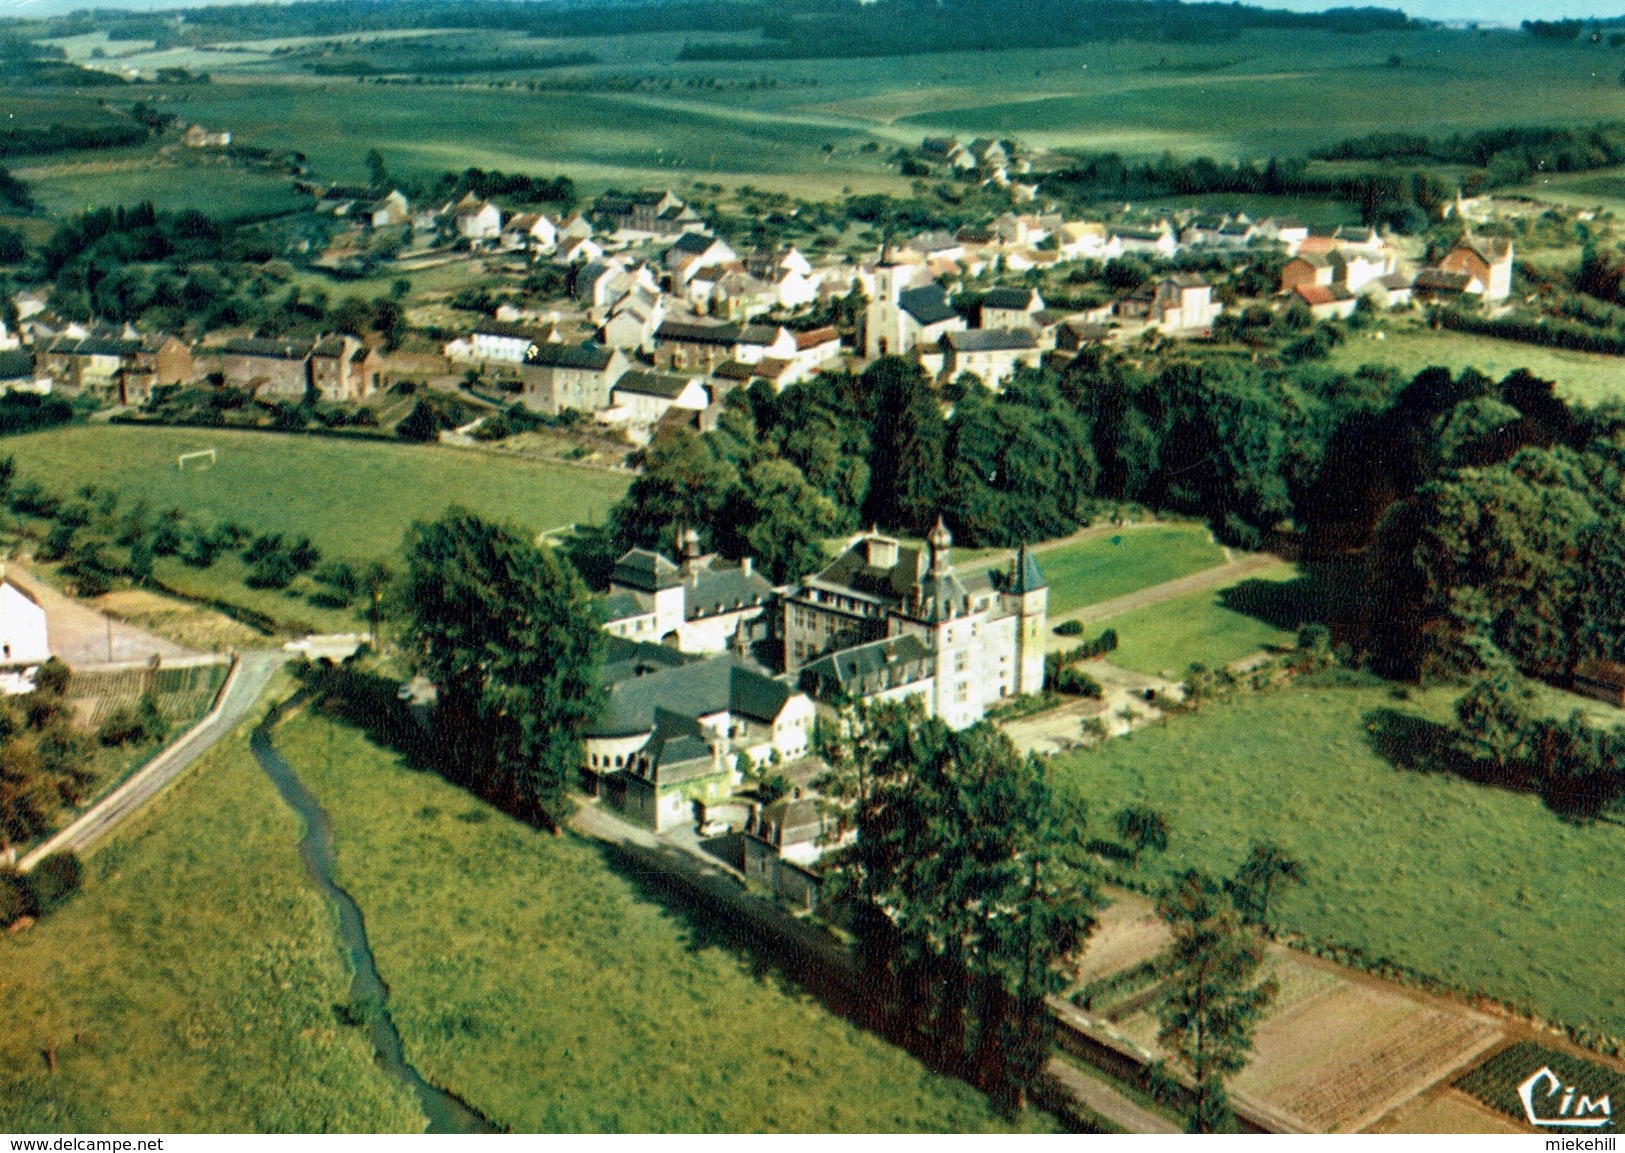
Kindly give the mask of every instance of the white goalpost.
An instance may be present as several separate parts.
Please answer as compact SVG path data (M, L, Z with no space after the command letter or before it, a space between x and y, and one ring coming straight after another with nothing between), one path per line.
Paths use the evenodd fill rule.
M177 458L178 471L185 471L188 461L203 466L212 467L216 462L216 449L211 448L180 454Z

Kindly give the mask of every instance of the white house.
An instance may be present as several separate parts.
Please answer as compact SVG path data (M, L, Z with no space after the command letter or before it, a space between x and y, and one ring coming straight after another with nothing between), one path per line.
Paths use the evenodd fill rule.
M700 375L633 370L626 373L615 383L611 395L611 407L599 413L598 418L602 423L622 427L632 443L643 444L652 439L654 426L673 409L696 413L702 412L711 405L711 394Z
M515 216L508 221L503 230L502 241L504 247L517 250L521 249L541 255L548 255L555 251L558 241L558 234L555 225L547 216L533 213L523 213Z
M32 687L32 670L50 658L46 616L44 609L33 597L9 581L3 580L3 566L0 566L0 691L13 694L30 691Z
M502 234L503 217L499 207L488 201L480 202L469 196L456 206L455 227L459 236L472 242L486 242L499 240Z

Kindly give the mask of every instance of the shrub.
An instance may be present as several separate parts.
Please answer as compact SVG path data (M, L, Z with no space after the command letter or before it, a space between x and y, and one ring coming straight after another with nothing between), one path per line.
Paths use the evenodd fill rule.
M106 747L121 747L144 740L146 733L146 727L137 710L121 705L112 710L103 720L97 730L97 740Z
M0 927L8 926L24 916L38 916L32 888L24 876L12 869L0 870Z
M1054 632L1058 635L1070 637L1081 636L1084 631L1084 626L1079 620L1067 620L1054 627Z
M81 886L83 869L78 856L70 851L48 855L26 878L39 915L47 914L62 906Z
M1093 699L1100 699L1103 695L1103 688L1095 679L1074 667L1062 668L1055 679L1054 686L1057 692Z

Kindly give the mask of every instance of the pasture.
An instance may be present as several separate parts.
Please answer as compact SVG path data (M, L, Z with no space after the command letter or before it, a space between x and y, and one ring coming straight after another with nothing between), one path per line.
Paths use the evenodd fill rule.
M1121 531L1038 551L1035 557L1049 586L1048 613L1054 619L1082 607L1119 596L1224 563L1225 554L1205 526L1183 524L1128 527Z
M600 521L627 488L628 479L610 473L465 450L372 441L211 430L86 425L6 439L0 453L14 456L19 475L65 495L87 483L117 490L126 504L144 500L153 512L178 507L200 523L233 521L254 532L306 535L328 556L361 560L393 556L413 520L433 520L453 504L536 533L570 523ZM177 454L212 447L219 451L215 466L177 470Z
M1101 626L1117 630L1120 644L1109 660L1131 670L1152 675L1181 676L1191 663L1201 663L1213 669L1243 658L1271 646L1293 644L1295 634L1227 603L1226 589L1199 592L1102 621ZM1283 564L1252 575L1245 580L1285 585L1297 576L1296 566Z
M1328 364L1342 371L1351 371L1364 364L1391 366L1409 377L1429 366L1444 366L1455 372L1472 367L1497 380L1522 367L1557 384L1560 396L1592 406L1606 400L1625 398L1625 358L1542 347L1482 335L1443 330L1436 331L1402 320L1380 324L1364 332L1352 332L1346 341L1332 351ZM1373 332L1383 332L1383 339L1374 339Z
M1453 690L1411 690L1400 700L1386 686L1346 687L1300 682L1283 690L1239 696L1050 762L1051 780L1087 799L1092 812L1106 814L1130 804L1149 804L1166 814L1171 834L1168 853L1143 860L1140 869L1152 884L1192 866L1229 876L1255 842L1271 838L1306 864L1307 885L1282 891L1271 916L1287 931L1356 947L1459 986L1527 1007L1545 1017L1618 1034L1625 1032L1625 990L1618 981L1616 960L1625 947L1615 896L1625 882L1625 830L1614 824L1573 825L1554 816L1536 797L1479 786L1451 776L1398 770L1376 752L1368 726L1384 708L1423 722L1449 718Z
M360 904L409 1059L428 1077L515 1131L1001 1131L1007 1128L971 1088L929 1072L910 1056L832 1015L768 964L743 951L722 922L659 902L647 884L613 867L605 849L571 835L554 838L515 822L432 774L413 770L355 730L318 715L301 714L278 728L277 744L334 819L339 879ZM1024 1126L1043 1127L1044 1115L1028 1114Z
M0 1116L0 1127L12 1132L407 1132L424 1127L414 1099L377 1068L365 1031L341 1024L334 1007L346 1001L349 975L330 910L306 879L296 847L301 830L247 750L247 725L211 752L89 859L85 891L27 932L0 935ZM57 1068L48 1071L44 1050L52 1050Z
M684 42L722 38L684 33L542 41L490 36L491 52L594 53L601 63L571 69L503 73L496 83L368 84L308 75L299 56L270 57L265 48L150 53L123 61L145 67L176 63L221 72L222 83L152 89L209 127L229 129L246 146L303 150L321 176L348 182L363 178L365 152L376 146L397 175L420 176L471 165L537 174L567 173L590 193L615 184L682 187L695 180L776 188L816 197L908 187L884 157L933 133L1014 136L1038 148L1248 159L1297 154L1352 136L1395 130L1438 135L1510 124L1582 125L1619 116L1616 68L1598 68L1600 49L1544 43L1518 33L1419 29L1356 36L1304 31L1251 31L1216 46L1105 42L1065 48L936 54L884 59L678 61ZM80 116L107 116L81 95L29 94L25 111L32 122L52 123L58 99ZM156 168L139 187L133 180L87 191L108 198L146 189L157 199L186 194L158 187L185 174ZM778 80L777 87L751 86L763 76Z

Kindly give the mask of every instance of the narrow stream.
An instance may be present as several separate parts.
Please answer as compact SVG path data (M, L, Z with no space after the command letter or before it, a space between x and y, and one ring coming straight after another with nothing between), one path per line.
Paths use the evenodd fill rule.
M269 734L283 711L278 707L251 737L251 751L284 800L305 821L305 832L298 846L307 871L331 900L338 910L340 935L350 955L354 975L350 992L352 1006L364 1015L379 1065L414 1093L428 1119L428 1132L464 1134L497 1132L491 1122L460 1099L428 1083L405 1059L401 1038L387 1007L388 990L378 973L367 937L363 915L353 899L334 879L335 857L332 825L328 814L291 766L273 747Z

